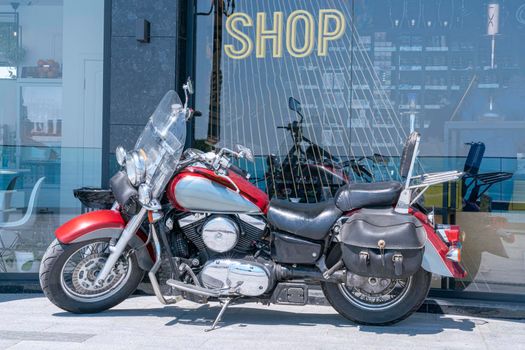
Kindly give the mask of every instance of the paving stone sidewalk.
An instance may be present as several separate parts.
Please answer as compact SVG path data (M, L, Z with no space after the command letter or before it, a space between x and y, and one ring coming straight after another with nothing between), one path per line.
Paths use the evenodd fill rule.
M185 301L173 306L161 306L153 296L132 297L114 309L95 315L75 315L64 312L53 305L40 294L0 294L0 349L157 349L161 348L178 349L251 349L353 349L525 349L525 321L419 313L394 326L384 327L357 326L342 318L331 307L312 305L304 307L250 304L232 306L226 313L218 329L211 332L204 332L219 311L218 304L200 305Z

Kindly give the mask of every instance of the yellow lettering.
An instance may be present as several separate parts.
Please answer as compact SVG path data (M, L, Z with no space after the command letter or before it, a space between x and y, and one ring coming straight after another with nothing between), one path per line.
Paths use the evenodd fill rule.
M340 38L344 34L346 23L343 14L339 11L334 9L332 10L319 10L319 21L318 44L318 56L326 56L328 52L328 41L332 41ZM334 29L330 31L330 20L334 21Z
M253 49L253 44L249 36L244 33L237 27L237 23L239 23L245 27L249 27L253 26L253 22L250 16L244 13L238 12L230 15L226 22L226 30L233 38L237 40L241 43L241 47L237 50L234 45L230 44L224 44L224 50L226 55L233 59L242 59L248 57L251 53Z
M272 53L273 57L282 57L282 36L283 16L283 12L275 12L273 18L273 29L266 29L266 14L262 12L257 13L256 38L256 58L264 58L266 55L265 49L266 45L266 40L272 40L272 46L273 48Z
M286 46L289 53L295 57L305 57L310 55L314 48L314 39L315 33L313 16L309 12L302 10L298 10L291 13L287 20L286 31ZM305 29L304 43L302 47L297 47L297 25L300 20L304 21Z

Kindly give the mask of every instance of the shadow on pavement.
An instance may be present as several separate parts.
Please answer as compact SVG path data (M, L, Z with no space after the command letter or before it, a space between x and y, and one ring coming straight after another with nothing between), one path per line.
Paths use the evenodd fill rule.
M413 314L412 316L394 325L388 326L360 326L360 331L378 334L403 334L411 336L426 334L437 334L442 332L447 329L463 331L468 332L472 332L476 326L487 323L487 321L475 319L461 318L453 318L452 316L431 314Z
M447 329L453 329L468 332L473 331L476 326L487 321L475 319L458 318L442 315L416 313L400 323L389 326L359 326L337 314L320 314L314 313L294 312L262 308L248 308L240 306L233 306L227 310L219 324L219 328L235 326L244 327L251 325L292 325L310 327L321 325L330 325L336 327L359 327L360 331L381 334L403 334L411 336L423 334L438 334ZM219 306L203 305L197 308L180 308L173 306L149 309L113 309L98 314L84 315L73 314L65 312L55 313L54 316L63 317L139 317L150 316L163 318L168 317L172 318L165 326L174 326L179 324L209 327L220 310Z
M1 294L0 292L0 303L6 302L15 301L23 299L41 298L43 297L43 293L34 293L14 294Z

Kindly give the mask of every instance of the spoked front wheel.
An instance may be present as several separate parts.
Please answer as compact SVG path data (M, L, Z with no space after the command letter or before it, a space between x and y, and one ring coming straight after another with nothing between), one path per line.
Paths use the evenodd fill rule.
M417 273L405 279L392 279L373 277L363 277L354 275L352 279L352 286L348 286L343 283L332 283L322 282L322 288L325 296L332 306L344 317L357 323L371 325L387 325L396 323L408 317L419 308L427 296L431 280L431 274L421 268Z
M40 268L40 283L45 295L49 300L62 309L75 313L94 313L108 309L120 303L133 293L144 276L144 271L140 269L134 254L124 254L119 258L112 271L101 285L95 283L98 274L102 269L109 254L109 239L97 239L88 241L65 245L56 240L49 246L42 260Z

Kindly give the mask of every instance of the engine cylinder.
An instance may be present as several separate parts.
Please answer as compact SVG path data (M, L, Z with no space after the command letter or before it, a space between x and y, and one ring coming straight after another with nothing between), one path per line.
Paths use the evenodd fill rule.
M236 245L238 241L240 233L240 230L237 224L231 219L225 216L214 216L203 224L202 229L202 238L207 248L213 251L220 253L226 252L233 249Z

